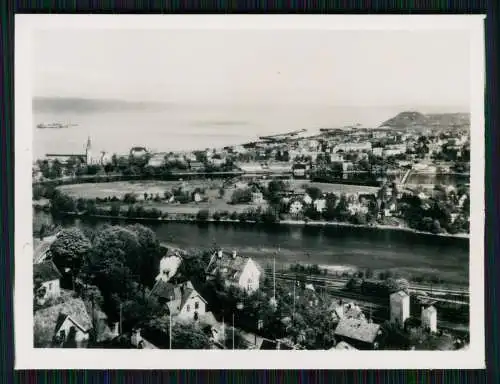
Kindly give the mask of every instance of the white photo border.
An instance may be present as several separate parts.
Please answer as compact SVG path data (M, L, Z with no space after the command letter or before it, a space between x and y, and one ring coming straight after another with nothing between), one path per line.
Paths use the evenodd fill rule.
M484 276L484 90L485 84L484 15L434 15L430 16L382 15L355 16L351 15L127 15L15 15L15 277L14 300L15 369L476 369L485 367ZM470 346L468 350L446 352L434 351L345 351L337 353L330 351L271 351L155 350L41 349L33 348L32 273L32 187L31 182L32 146L32 64L32 35L38 29L72 29L86 29L305 29L359 30L470 30L471 62L470 82L471 86L471 197L470 238Z

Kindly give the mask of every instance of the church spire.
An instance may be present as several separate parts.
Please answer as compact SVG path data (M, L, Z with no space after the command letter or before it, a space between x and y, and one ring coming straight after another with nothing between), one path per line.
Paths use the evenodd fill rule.
M87 144L86 148L89 149L91 148L91 141L90 134L88 137Z

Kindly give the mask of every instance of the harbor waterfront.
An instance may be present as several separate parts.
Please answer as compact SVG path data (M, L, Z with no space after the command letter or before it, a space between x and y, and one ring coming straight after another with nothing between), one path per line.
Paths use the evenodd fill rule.
M435 275L448 282L459 285L468 285L469 247L469 239L440 237L431 235L374 228L336 227L308 227L279 225L267 226L251 223L198 223L167 222L157 223L151 222L147 225L152 228L161 242L184 248L196 248L211 247L214 243L229 250L236 249L266 265L271 262L273 255L279 250L276 261L280 265L298 263L318 264L323 268L350 267L365 268L396 271L403 274L418 275L422 274ZM77 219L68 217L55 219L47 212L34 212L34 226L55 223L65 227L76 225L80 227L93 227L105 223L118 224L121 220Z

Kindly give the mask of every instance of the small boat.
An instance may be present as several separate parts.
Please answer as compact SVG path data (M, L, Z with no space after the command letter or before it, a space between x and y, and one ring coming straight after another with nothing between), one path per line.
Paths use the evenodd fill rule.
M67 123L69 124L57 123L52 123L44 124L46 123L42 123L37 125L37 128L42 129L57 129L68 128L72 126L77 126L77 124L73 124Z

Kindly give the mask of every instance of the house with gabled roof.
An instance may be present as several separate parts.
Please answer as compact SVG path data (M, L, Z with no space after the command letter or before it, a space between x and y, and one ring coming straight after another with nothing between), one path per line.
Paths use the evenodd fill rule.
M339 321L334 334L337 342L343 341L358 349L367 350L378 349L378 339L382 334L380 325L370 322L353 318L344 318Z
M228 252L220 249L214 253L206 270L208 279L215 279L217 276L221 278L227 286L233 286L251 293L259 289L260 281L264 274L262 269L258 263L254 261L249 257L239 255L236 251Z
M42 303L50 299L55 299L59 297L61 293L60 288L60 280L62 276L60 272L55 265L52 260L48 260L37 264L33 264L33 274L34 280L40 283L42 288L45 292L43 296L38 299Z
M35 347L67 347L86 348L93 326L92 320L88 313L84 302L78 298L74 298L65 301L60 304L36 311L34 315L34 325Z
M176 317L181 320L192 320L197 321L201 316L205 315L206 311L207 302L195 288L190 281L184 282L176 285L162 280L158 280L153 287L150 295L156 297L161 304L165 304L168 308L169 314Z

